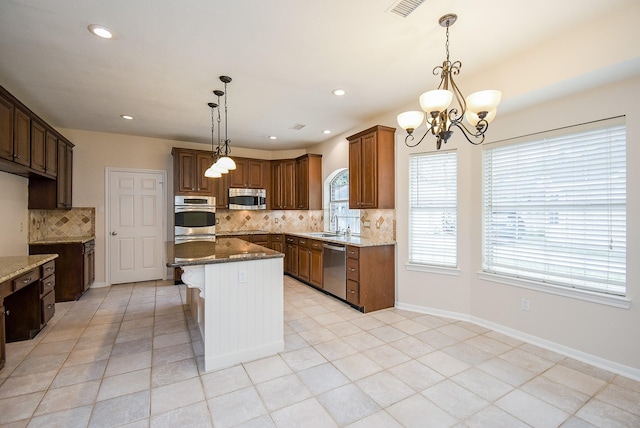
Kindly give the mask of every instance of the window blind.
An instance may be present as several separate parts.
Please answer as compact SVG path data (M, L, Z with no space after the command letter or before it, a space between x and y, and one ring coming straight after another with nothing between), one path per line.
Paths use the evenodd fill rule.
M580 289L624 296L626 292L626 127L617 123L606 122L593 129L593 125L573 128L569 133L548 137L538 134L527 142L487 148L483 152L483 270L487 272Z
M457 155L455 151L411 155L409 161L409 263L424 264L447 267L457 267Z

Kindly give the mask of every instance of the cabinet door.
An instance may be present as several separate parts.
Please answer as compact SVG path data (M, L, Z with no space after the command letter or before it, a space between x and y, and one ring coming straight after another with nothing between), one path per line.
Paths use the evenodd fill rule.
M361 146L362 148L361 138L359 138L349 143L349 208L354 209L359 209L360 207L361 158Z
M208 152L202 153L197 153L196 157L196 161L198 166L197 170L196 183L196 192L203 195L208 196L212 194L214 182L216 179L203 176L205 172L212 164L213 160L212 154Z
M174 181L175 185L174 191L179 195L189 195L196 191L196 155L194 152L182 151L176 151L174 155L177 158L174 158L175 165L177 166L174 170L175 177Z
M212 196L216 198L216 208L224 209L228 208L228 191L229 187L228 182L228 175L224 175L219 178L212 178Z
M359 185L360 189L359 193L360 197L360 208L373 208L377 207L377 197L378 165L377 152L378 154L376 133L372 133L362 137L361 144L361 152Z
M309 209L309 157L304 157L306 158L297 159L295 166L295 174L296 178L295 182L296 202L296 209Z
M234 160L237 169L229 171L228 175L229 177L229 187L238 187L242 188L247 187L248 164L247 160L238 158Z
M247 186L250 188L266 188L269 186L263 180L266 175L266 170L269 166L264 161L253 159L249 159L247 167Z
M282 171L283 175L282 180L282 209L296 209L295 200L296 196L295 191L295 160L288 160L283 162L283 167Z
M30 141L31 121L27 113L18 108L15 108L14 115L14 139L13 158L14 162L18 163L25 166L30 166Z
M13 128L14 106L11 102L1 95L0 96L0 158L12 161L13 159Z
M0 297L0 371L4 367L6 360L6 352L5 345L6 341L5 332L5 309L3 303L3 301Z
M310 269L310 250L307 248L299 247L298 258L298 274L299 278L305 281L309 281Z
M31 151L31 168L41 172L45 172L46 164L45 166L46 158L46 134L44 126L32 119L31 124L31 139L30 143Z
M45 151L45 173L53 177L57 177L58 167L58 140L56 136L47 130L46 134Z
M58 163L57 186L57 208L66 208L68 209L72 207L72 179L73 157L72 147L63 140L59 140L58 145Z
M323 251L310 250L310 270L309 279L310 283L320 288L324 287L323 286L323 275L322 277L323 269Z

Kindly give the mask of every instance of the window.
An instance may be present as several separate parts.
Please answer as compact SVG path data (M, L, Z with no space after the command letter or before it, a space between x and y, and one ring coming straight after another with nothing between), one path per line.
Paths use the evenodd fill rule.
M550 285L622 296L626 294L626 129L620 118L527 137L524 141L490 148L483 151L483 223L483 271Z
M424 264L453 268L457 267L457 155L455 151L411 155L409 161L409 263Z
M360 234L360 210L355 210L349 209L349 170L343 170L337 174L330 182L329 223L329 231L345 231L348 226L353 234Z

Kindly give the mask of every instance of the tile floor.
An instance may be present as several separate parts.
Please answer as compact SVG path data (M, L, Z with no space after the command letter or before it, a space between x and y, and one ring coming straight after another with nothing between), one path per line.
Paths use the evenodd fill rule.
M0 425L4 427L111 427L116 426L139 427L209 426L220 427L526 427L569 427L640 426L640 382L633 381L466 322L392 309L364 315L342 303L285 276L285 351L278 355L210 373L202 373L202 345L197 328L185 309L185 288L166 282L135 283L91 290L78 301L57 304L55 318L34 340L7 344L8 365L0 372Z

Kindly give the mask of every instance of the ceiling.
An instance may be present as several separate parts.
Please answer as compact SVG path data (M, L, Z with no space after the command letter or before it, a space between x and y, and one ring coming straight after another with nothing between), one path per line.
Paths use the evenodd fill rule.
M526 49L548 42L577 26L582 26L637 0L456 1L427 0L405 19L388 11L395 0L330 0L316 1L284 0L54 0L1 0L0 5L0 83L44 119L56 127L108 132L211 144L211 114L207 103L215 100L212 90L224 88L218 77L226 74L234 80L228 85L229 133L233 146L270 150L297 149L312 146L388 112L417 108L417 95L438 85L430 70L444 59L445 30L437 24L438 17L450 12L458 14L458 20L450 31L451 59L463 61L461 76L476 76ZM111 40L100 39L87 31L89 24L105 25L115 33ZM330 91L343 87L348 94L337 98ZM121 114L133 115L135 120L122 120ZM292 129L296 124L305 125L300 131Z

